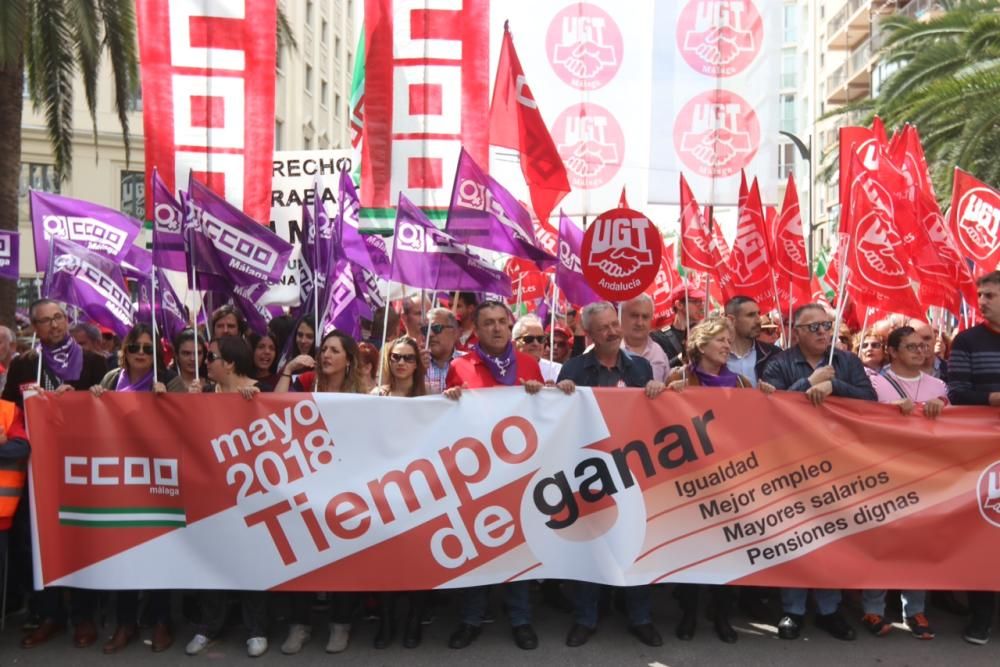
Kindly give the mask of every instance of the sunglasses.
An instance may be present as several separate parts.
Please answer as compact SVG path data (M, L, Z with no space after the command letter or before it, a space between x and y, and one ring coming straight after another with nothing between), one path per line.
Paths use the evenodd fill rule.
M221 360L222 359L221 355L213 352L208 352L205 356L207 363L211 363L217 360Z
M860 349L883 349L883 344L878 341L866 341L861 344Z
M832 331L833 326L833 322L829 321L823 322L812 322L814 323L796 325L795 328L799 329L803 328L808 330L811 333L818 333L821 329L826 332Z
M390 353L389 358L392 363L405 363L409 364L416 363L417 357L413 354L406 354Z
M142 344L134 343L126 346L126 350L128 353L135 354L142 353L148 355L152 355L154 352L154 348L152 344Z
M440 334L445 330L454 327L450 325L436 323L428 326L421 327L422 334L426 336L428 332L428 330L435 335Z
M525 335L517 339L526 344L532 344L536 343L541 344L545 344L548 340L548 336L542 335Z

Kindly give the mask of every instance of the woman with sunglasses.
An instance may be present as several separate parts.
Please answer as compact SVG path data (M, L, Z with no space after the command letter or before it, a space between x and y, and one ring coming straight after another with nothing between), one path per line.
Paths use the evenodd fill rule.
M170 369L175 372L175 376L165 385L168 392L188 392L196 377L196 359L199 367L198 377L206 378L206 344L203 338L192 329L185 329L178 334L173 342L174 358Z
M727 366L732 347L733 333L730 322L723 318L708 318L691 329L686 344L689 363L686 368L674 368L668 379L668 386L671 390L680 391L687 387L708 387L753 389L753 385L747 377L732 372ZM716 634L722 642L735 643L739 639L729 620L734 588L729 586L701 586L694 584L678 584L674 592L681 605L682 617L676 628L676 636L682 640L693 640L697 623L698 596L701 588L706 588L712 592L714 610L713 621ZM757 386L762 393L771 394L776 388L762 380Z
M208 383L192 383L191 392L220 393L237 393L247 400L252 400L257 393L271 391L271 386L254 379L253 353L249 344L243 337L227 336L210 340L206 357ZM229 606L227 592L205 590L199 595L202 611L201 621L196 627L196 633L186 646L185 652L189 655L199 655L223 633ZM267 591L239 591L239 596L244 624L248 630L249 637L246 642L248 657L259 657L268 650L267 631Z
M351 393L358 394L363 393L363 383L358 345L353 338L341 331L334 329L325 334L321 340L318 359L303 354L292 359L281 371L275 391ZM330 595L331 618L329 639L325 649L327 653L339 653L347 649L350 637L352 616L358 597L356 593L336 592ZM281 648L282 653L289 655L298 653L311 636L310 610L315 596L311 593L290 593L291 610L288 634ZM298 374L293 381L292 376Z
M386 383L373 389L371 395L395 397L417 397L426 395L425 369L418 342L414 339L404 335L386 345L383 355L382 376ZM411 591L406 594L409 599L409 608L405 622L403 644L407 648L415 648L420 644L422 637L422 620L429 595L428 591ZM390 645L395 633L395 603L398 592L383 592L378 595L378 627L373 642L374 649L384 649Z
M162 357L154 344L151 327L143 323L134 326L123 340L120 355L119 367L107 373L100 384L90 388L93 395L100 396L109 391L122 392L154 392L153 369L155 362L159 376L158 391L166 391L164 384L171 379L163 366ZM125 648L138 635L138 611L140 590L123 590L116 593L116 627L112 636L102 649L105 654L113 654ZM163 652L173 644L173 638L170 626L170 590L151 590L146 593L147 611L153 622L152 648L153 652Z
M861 360L862 364L864 365L866 374L870 377L878 374L881 370L885 363L885 339L878 333L874 331L866 331L862 337L857 337L854 350Z
M253 353L253 378L271 386L275 385L277 381L278 348L276 339L270 334L261 335L251 332L247 337Z

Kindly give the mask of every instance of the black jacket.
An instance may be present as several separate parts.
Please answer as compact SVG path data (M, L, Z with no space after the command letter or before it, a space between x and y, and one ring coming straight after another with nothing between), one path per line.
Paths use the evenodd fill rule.
M557 380L571 379L576 385L587 387L596 387L601 386L599 381L601 364L596 357L595 350L590 351L568 360L562 367ZM649 362L642 357L621 349L618 360L618 368L626 387L643 388L653 377L652 368Z
M805 359L797 345L787 350L782 351L772 357L766 366L761 379L781 390L805 392L810 388L808 378L814 370ZM832 381L834 396L876 401L876 394L860 360L855 354L835 349L833 364L836 376ZM827 356L825 355L819 366L827 365Z
M756 351L756 360L754 370L758 381L761 379L767 364L773 358L783 350L775 345L756 340L755 339L754 344Z

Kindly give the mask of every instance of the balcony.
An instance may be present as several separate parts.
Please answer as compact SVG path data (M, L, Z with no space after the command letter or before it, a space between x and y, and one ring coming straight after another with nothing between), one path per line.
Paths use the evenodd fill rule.
M869 36L871 28L871 0L848 0L829 22L827 28L827 49L832 50L850 50L855 48L865 39Z
M912 0L904 6L898 9L895 13L918 21L927 21L944 11L941 1L929 0Z

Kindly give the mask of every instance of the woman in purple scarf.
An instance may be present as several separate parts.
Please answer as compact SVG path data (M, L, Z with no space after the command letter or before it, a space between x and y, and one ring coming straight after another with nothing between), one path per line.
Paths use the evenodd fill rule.
M170 378L166 374L160 350L154 343L151 328L146 324L137 324L129 332L123 341L120 353L120 367L108 372L99 384L90 389L95 396L100 396L107 391L129 392L154 391L153 364L157 363L159 391L165 391L164 385ZM126 647L138 634L138 621L139 591L133 590L117 591L116 610L116 628L113 635L103 648L105 654L115 653ZM152 590L146 592L148 607L147 611L154 625L151 644L153 652L163 652L173 644L173 638L170 626L170 590Z
M689 331L687 342L687 351L690 364L684 367L673 369L668 379L668 388L679 392L686 387L753 388L749 379L730 370L727 366L731 350L733 334L730 322L723 318L708 318ZM691 640L696 630L698 599L701 586L694 584L678 584L675 590L675 597L679 600L682 610L682 617L676 629L678 639ZM714 598L714 629L720 640L727 643L737 642L738 637L729 620L734 588L727 586L709 586ZM775 388L768 383L760 382L759 389L766 394L774 393Z

